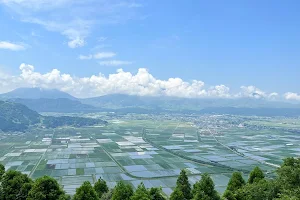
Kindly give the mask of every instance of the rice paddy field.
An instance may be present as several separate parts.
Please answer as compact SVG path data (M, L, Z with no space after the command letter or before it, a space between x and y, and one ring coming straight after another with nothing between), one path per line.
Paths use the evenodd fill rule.
M165 194L169 196L176 184L176 180L181 169L186 169L189 175L189 179L192 185L200 179L202 173L208 172L215 182L216 188L219 192L223 192L233 171L242 171L246 178L254 166L258 166L271 176L277 166L281 164L283 158L289 156L300 156L300 135L298 131L299 119L287 120L282 124L282 120L245 118L234 116L199 116L189 120L180 118L168 119L144 119L140 120L130 119L110 120L108 126L102 127L96 127L74 128L68 127L57 129L32 129L25 133L1 134L0 139L0 162L4 164L7 169L13 169L27 174L34 179L44 175L54 176L69 194L74 194L76 188L86 181L93 183L100 177L107 181L109 187L114 187L118 181L124 181L136 188L141 181L148 187L156 187L161 186Z

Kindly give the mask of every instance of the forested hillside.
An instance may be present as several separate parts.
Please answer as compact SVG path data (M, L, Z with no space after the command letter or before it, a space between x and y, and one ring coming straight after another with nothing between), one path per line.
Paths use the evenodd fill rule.
M103 125L107 124L107 122L99 119L86 118L76 117L53 117L43 116L23 105L22 104L4 101L0 101L0 130L5 131L3 132L10 131L24 131L30 126L44 126L48 128L53 128L61 126L74 126L78 127L83 126L88 126L100 124Z

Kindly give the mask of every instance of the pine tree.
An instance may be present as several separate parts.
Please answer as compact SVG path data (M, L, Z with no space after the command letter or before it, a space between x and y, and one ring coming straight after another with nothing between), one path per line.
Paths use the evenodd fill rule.
M155 188L150 188L149 192L150 194L151 200L166 200L166 199L162 194L162 189L160 188L153 187Z
M118 182L114 189L113 195L112 196L112 200L130 200L130 199L133 194L133 190L131 186L121 181L122 182Z
M179 188L175 188L170 197L170 200L181 200L185 199L185 198L182 192Z
M234 193L239 189L243 187L246 183L242 176L243 175L239 172L234 172L231 177L227 186L227 190L228 190Z
M260 180L264 179L264 175L262 171L259 167L255 167L250 173L248 181L249 184L251 184L255 182L259 182Z
M192 198L191 190L191 186L189 182L188 177L185 170L181 170L181 171L176 183L176 189L182 192L184 198L182 199L187 200L188 200Z
M143 183L141 183L138 187L135 192L131 198L131 200L151 200L150 194L148 190L145 187Z
M193 189L193 200L220 200L220 197L216 190L215 190L213 181L209 175L209 174L206 173L201 176L201 180L195 183Z

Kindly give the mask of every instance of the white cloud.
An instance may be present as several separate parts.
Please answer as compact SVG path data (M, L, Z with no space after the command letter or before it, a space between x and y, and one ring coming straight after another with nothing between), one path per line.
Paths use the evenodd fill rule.
M20 44L13 43L6 41L0 41L0 49L5 49L15 51L25 50L26 49L24 45Z
M81 47L87 44L86 40L95 25L98 27L102 25L117 24L125 22L134 18L135 16L135 10L142 6L140 5L142 4L134 3L130 0L79 0L0 0L0 2L9 8L12 12L12 14L17 14L18 18L20 18L22 22L31 23L40 25L49 31L58 32L68 38L67 44L71 48ZM100 37L101 42L107 38Z
M112 52L98 52L98 53L87 55L81 55L80 54L79 59L83 60L98 59L112 58L112 57L116 56L116 53Z
M113 60L109 60L107 61L100 61L99 64L103 66L116 66L125 65L129 65L133 63L129 61Z
M300 101L300 94L296 93L288 92L284 94L285 99L288 100L295 100Z
M88 56L83 55L79 55L79 59L82 60L89 60L93 58L93 55L86 55Z
M100 52L95 54L92 56L96 59L113 58L111 57L114 57L116 54L113 52Z
M259 99L268 97L267 96L267 94L263 91L258 88L257 88L254 86L241 86L241 90L243 90L237 95L240 97L250 98L254 98Z
M19 87L36 87L58 89L69 93L77 97L91 97L117 93L144 96L166 96L192 98L236 98L245 97L256 98L261 97L269 99L279 95L276 93L272 93L268 94L253 86L243 86L238 94L234 94L230 92L230 88L224 85L206 86L204 82L199 80L185 81L177 77L164 80L155 78L146 68L140 68L136 74L135 74L119 69L114 73L107 76L100 74L87 77L78 77L62 73L57 69L53 69L52 71L43 74L35 71L34 66L22 63L20 66L20 74L16 75L9 75L0 71L0 93L9 91ZM297 98L299 101L300 95L293 93L287 93L285 98L293 99Z

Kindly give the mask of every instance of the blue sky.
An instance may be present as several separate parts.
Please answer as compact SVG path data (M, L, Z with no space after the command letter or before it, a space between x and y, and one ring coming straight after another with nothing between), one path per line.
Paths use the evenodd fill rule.
M300 2L295 0L281 1L252 0L246 1L203 1L193 0L189 1L173 0L156 1L110 0L59 0L55 1L47 0L0 0L0 70L6 77L19 76L22 80L10 87L6 86L3 78L1 92L21 86L59 87L64 90L79 96L90 96L94 92L100 95L117 92L135 94L156 95L167 89L172 88L167 95L171 95L189 90L191 97L209 96L209 91L216 96L221 96L214 93L228 93L227 88L231 90L229 96L250 96L257 93L269 98L270 94L277 93L280 98L286 97L286 93L290 92L290 99L300 100L300 84L299 80L300 70L300 62L299 58L300 48ZM51 73L55 69L60 72L59 77L63 74L68 74L78 85L78 78L91 77L100 73L108 80L110 75L116 75L119 68L132 75L131 79L140 79L144 76L151 76L156 79L143 84L144 89L136 89L135 93L126 88L122 90L112 89L109 85L107 89L94 83L92 88L82 87L90 90L89 94L81 94L84 90L78 91L68 84L41 81L43 75ZM25 80L23 72L19 67L23 63L33 66L31 75ZM137 76L139 69L147 68L146 75ZM171 85L169 78L180 78L183 82L177 82ZM198 85L193 88L193 80L203 82L205 86ZM32 81L35 72L39 75L40 79ZM180 83L182 87L180 91L173 91ZM215 92L216 86L227 86ZM162 85L159 81L165 81ZM138 86L142 84L134 82ZM154 81L156 85L152 87Z

